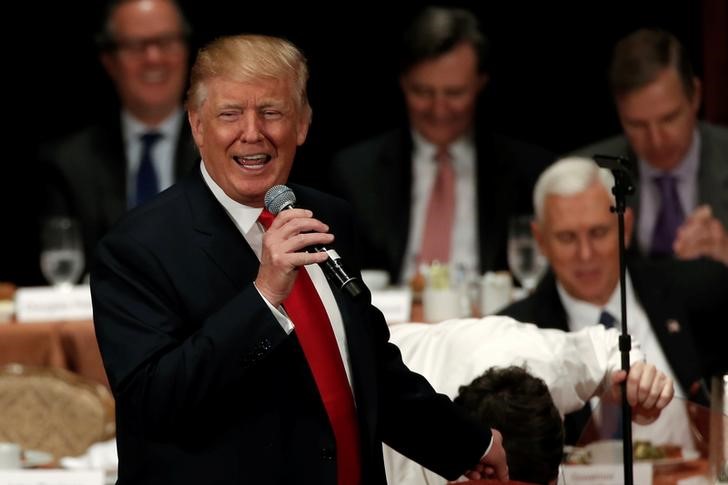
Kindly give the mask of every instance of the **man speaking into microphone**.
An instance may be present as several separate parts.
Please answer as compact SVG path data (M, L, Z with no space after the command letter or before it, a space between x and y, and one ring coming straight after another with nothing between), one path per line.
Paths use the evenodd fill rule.
M287 484L346 485L385 484L381 441L447 478L493 476L506 481L508 473L500 434L467 418L444 396L436 393L422 377L406 369L397 348L388 342L389 332L382 316L371 304L367 289L357 296L330 283L319 264L330 262L332 251L309 250L318 247L335 248L337 262L347 261L354 281L359 277L352 216L342 201L305 187L292 186L297 206L276 214L263 209L265 193L288 178L297 147L305 141L312 115L305 91L308 74L305 58L293 44L274 37L244 35L220 38L201 50L192 69L187 108L191 129L202 158L199 171L128 214L99 244L91 281L96 333L116 403L120 484Z

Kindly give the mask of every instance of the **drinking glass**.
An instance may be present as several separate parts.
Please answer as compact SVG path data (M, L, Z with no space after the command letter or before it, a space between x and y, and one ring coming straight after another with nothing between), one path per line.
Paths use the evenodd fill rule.
M48 282L54 286L61 288L69 288L78 281L84 267L84 257L79 225L73 218L65 217L52 217L43 221L41 229L41 251L40 260L42 273Z
M547 268L547 260L539 251L537 243L532 234L530 226L532 218L530 215L519 215L511 218L509 222L508 239L508 262L511 272L518 280L523 288L529 292L533 290Z

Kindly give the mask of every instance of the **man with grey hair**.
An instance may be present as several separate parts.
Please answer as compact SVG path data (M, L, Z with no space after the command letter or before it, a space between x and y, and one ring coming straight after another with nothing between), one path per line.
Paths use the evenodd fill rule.
M546 150L490 132L477 113L479 95L489 82L488 65L489 43L480 30L478 20L471 12L459 8L429 7L418 14L405 32L401 49L399 78L409 120L398 128L359 143L337 154L332 165L332 187L352 204L360 223L365 267L387 270L393 283L408 283L421 263L428 264L435 260L477 274L507 268L506 249L508 217L514 213L531 213L530 193L537 176L554 158Z
M591 159L572 157L557 161L540 176L534 190L535 221L531 224L533 233L551 269L543 278L532 294L504 309L501 313L523 321L535 323L541 327L574 331L597 323L620 328L619 263L617 217L609 211L613 203L611 173L598 167ZM700 379L727 367L725 354L721 347L725 341L725 329L720 324L728 313L725 291L728 284L728 270L721 264L704 260L687 262L672 260L651 263L633 255L627 263L626 298L630 333L640 342L648 360L667 373L676 383L676 396L689 397L698 389ZM687 418L683 411L663 421L671 424L656 430L658 441L690 442ZM567 442L573 443L578 437L584 422L575 423L575 418L567 418ZM631 208L625 212L625 239L629 242L633 221ZM639 437L648 431L637 428L634 434Z
M287 182L297 148L305 141L312 117L307 92L308 68L304 56L293 44L277 37L240 35L219 38L201 50L192 69L187 105L189 123L202 158L199 168L163 194L128 214L99 244L91 284L96 334L116 403L120 484L265 484L376 485L385 483L381 441L450 479L479 478L488 473L507 480L506 458L499 432L467 416L403 364L400 352L390 341L384 316L371 305L368 290L353 298L328 281L320 266L330 252L307 252L309 246L334 244L342 259L353 265L359 260L351 212L343 201L306 187L292 186L299 205L274 215L263 207L269 188Z
M728 129L697 120L701 99L701 83L695 75L684 48L676 37L664 30L640 29L619 41L615 47L609 71L610 86L624 134L578 150L577 153L589 156L600 154L627 156L636 160L639 177L636 196L630 200L635 210L636 222L635 233L637 245L641 252L652 257L675 256L683 260L707 256L728 265L728 137Z

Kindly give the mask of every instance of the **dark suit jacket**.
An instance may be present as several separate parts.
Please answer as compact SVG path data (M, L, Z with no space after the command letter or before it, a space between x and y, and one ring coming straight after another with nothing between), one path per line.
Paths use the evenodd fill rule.
M703 378L728 368L728 355L725 351L725 343L728 339L726 324L728 317L728 269L718 263L706 260L692 261L672 261L648 262L632 256L628 261L629 273L636 296L643 307L667 360L679 383L686 393L694 393L694 384ZM521 321L534 323L543 328L553 328L569 331L566 312L558 293L554 273L548 272L531 295L524 299L513 303L499 313ZM571 418L567 415L566 424L566 442L574 444L584 425L583 416ZM699 394L691 396L696 400L707 404L706 397Z
M253 285L260 263L221 205L217 202L197 172L129 214L100 242L91 284L97 337L117 405L119 484L335 484L336 470L333 433L295 333L287 336ZM356 301L333 289L344 321L361 435L363 484L384 484L381 440L445 476L456 476L479 461L491 434L463 415L445 396L435 393L424 378L407 370L396 347L388 342L388 330L381 313L371 305L368 291ZM310 189L292 186L302 207L311 208L335 232L337 252L358 272L352 221L344 202Z
M125 149L121 132L120 119L118 114L105 121L91 126L66 138L49 144L41 149L40 155L46 184L45 199L43 212L48 215L70 215L80 220L84 245L86 267L90 266L95 245L101 238L127 210L127 175ZM189 172L199 160L199 155L193 141L188 122L183 121L175 153L174 166L174 181Z
M697 193L698 203L710 205L714 216L728 229L728 128L702 122L697 125L701 137L700 158L697 179ZM635 174L639 177L637 158L624 135L619 135L577 150L577 154L590 157L596 154L619 156L624 156L634 160ZM639 223L639 213L637 209L640 203L639 184L636 184L636 193L627 199L628 205L634 209L637 223L635 229ZM636 243L632 247L637 248Z
M412 140L409 128L402 128L363 142L341 152L334 157L331 172L333 190L352 204L359 222L364 258L364 267L386 269L392 281L399 281L409 237L411 203L412 171ZM480 271L507 269L506 247L508 218L515 213L526 214L532 212L531 192L538 175L553 159L553 155L540 148L485 131L478 131L475 138L477 155L476 167L477 213Z

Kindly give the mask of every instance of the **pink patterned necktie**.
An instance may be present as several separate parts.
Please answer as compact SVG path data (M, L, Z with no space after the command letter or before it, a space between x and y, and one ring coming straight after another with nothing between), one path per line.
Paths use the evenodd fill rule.
M444 263L449 262L450 254L455 207L455 173L451 157L447 150L439 150L435 157L437 165L437 172L427 209L425 224L419 258L420 262L428 264L437 261Z
M312 373L333 430L336 443L337 473L337 484L357 485L360 483L361 472L358 422L352 393L331 324L322 302L305 268L299 268L292 291L283 303L286 312L295 325L295 332ZM265 208L258 219L267 231L275 216Z

